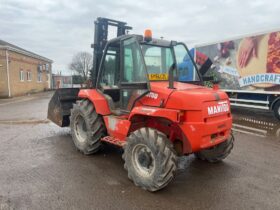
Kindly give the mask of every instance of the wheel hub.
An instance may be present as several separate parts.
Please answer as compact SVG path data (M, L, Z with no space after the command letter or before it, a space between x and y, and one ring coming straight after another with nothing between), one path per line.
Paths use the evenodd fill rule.
M138 161L142 167L149 168L152 162L152 159L149 154L145 152L141 152L138 157Z
M135 167L137 172L142 176L147 176L145 177L152 175L153 171L154 173L155 165L155 160L154 156L151 151L147 146L143 144L138 144L140 145L136 145L132 153L132 160L133 164Z

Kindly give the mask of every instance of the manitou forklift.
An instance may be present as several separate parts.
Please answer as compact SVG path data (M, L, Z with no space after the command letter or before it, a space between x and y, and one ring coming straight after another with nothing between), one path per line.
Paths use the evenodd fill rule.
M99 18L95 21L94 52L94 60L92 72L92 89L77 89L73 88L57 90L49 103L48 118L61 127L70 125L73 141L78 150L87 155L95 153L99 150L103 142L109 143L123 148L124 167L128 172L128 177L138 186L149 191L156 191L166 186L174 177L177 167L177 156L194 154L197 158L211 162L218 162L228 156L232 149L234 139L231 133L232 121L229 100L227 94L215 87L211 89L203 86L203 79L197 70L195 63L184 43L153 38L150 30L146 30L144 35L130 35L126 32L132 29L126 23L104 18ZM117 28L117 37L108 41L108 26Z

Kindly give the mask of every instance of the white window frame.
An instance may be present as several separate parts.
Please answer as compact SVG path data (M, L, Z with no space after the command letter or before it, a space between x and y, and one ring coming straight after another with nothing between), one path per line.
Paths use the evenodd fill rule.
M46 63L46 71L50 70L49 69L49 65L50 64Z
M19 78L21 82L24 82L24 71L22 70L21 69L19 73L20 75L19 76L21 77Z
M32 75L30 70L28 70L26 76L27 74L27 81L32 81Z

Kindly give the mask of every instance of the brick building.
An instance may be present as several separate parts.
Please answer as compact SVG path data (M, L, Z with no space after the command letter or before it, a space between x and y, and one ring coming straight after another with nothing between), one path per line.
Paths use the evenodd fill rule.
M52 77L52 84L51 88L53 89L64 88L69 88L73 87L72 80L72 76L66 76L57 74L53 74Z
M52 60L23 49L21 48L1 40L0 41L0 98L6 97L10 97L22 95L29 93L38 92L46 90L51 88L51 68Z

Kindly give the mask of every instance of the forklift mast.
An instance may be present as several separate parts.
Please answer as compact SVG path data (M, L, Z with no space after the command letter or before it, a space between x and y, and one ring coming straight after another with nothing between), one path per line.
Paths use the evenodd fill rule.
M107 43L108 39L108 30L109 26L117 27L117 37L123 35L127 34L128 30L132 30L132 27L128 26L127 27L127 23L114 20L110 19L104 18L99 17L94 23L95 25L94 38L94 42L91 46L93 49L93 65L91 74L91 78L93 87L97 87L96 86L98 71L101 61L104 49Z

